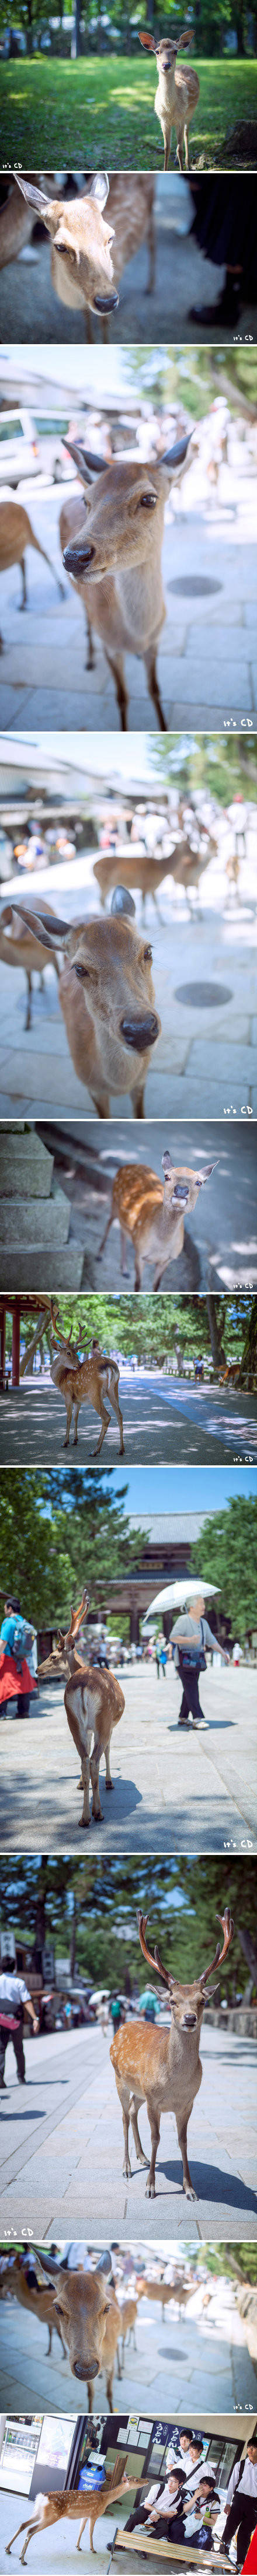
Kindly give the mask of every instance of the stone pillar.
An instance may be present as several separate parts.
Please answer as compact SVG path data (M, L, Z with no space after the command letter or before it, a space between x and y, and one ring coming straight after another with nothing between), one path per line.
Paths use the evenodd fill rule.
M13 1387L19 1387L20 1379L20 1306L18 1302L14 1308L13 1317L12 1340L12 1383Z
M139 1613L137 1603L133 1602L130 1606L130 1643L132 1644L138 1645L140 1641L139 1624Z

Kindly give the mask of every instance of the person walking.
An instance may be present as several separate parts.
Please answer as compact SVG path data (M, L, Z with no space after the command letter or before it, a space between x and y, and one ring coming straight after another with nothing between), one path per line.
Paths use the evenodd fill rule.
M257 2436L248 2442L246 2457L242 2465L240 2460L236 2462L228 2484L226 2502L229 2509L222 2536L222 2551L228 2553L233 2538L237 2533L237 2566L242 2567L252 2534L257 2526Z
M183 1691L178 1720L178 1725L188 1727L191 1723L195 1729L207 1727L208 1721L204 1716L199 1698L198 1684L200 1672L206 1669L205 1647L213 1651L217 1648L217 1639L212 1633L204 1614L205 1608L205 1597L201 1593L179 1617L172 1631L172 1649L174 1646L174 1661L179 1672L183 1687ZM221 1649L222 1661L229 1663L229 1656L226 1650Z
M37 1682L28 1660L33 1644L33 1631L30 1623L25 1621L18 1596L7 1596L4 1607L4 1614L0 1634L0 1713L6 1717L8 1702L15 1698L17 1702L17 1715L24 1718L29 1712L29 1703L31 1694L37 1690Z
M167 1650L166 1640L161 1633L156 1640L155 1654L158 1676L159 1680L159 1670L162 1669L164 1679L166 1676Z
M23 2042L23 2013L25 2004L33 2025L34 2033L38 2031L38 2017L24 1980L13 1970L13 1960L6 1958L4 1970L0 1972L0 2091L7 2089L5 2082L5 2059L6 2049L10 2040L12 2041L16 2061L19 2084L25 2084L26 2078Z

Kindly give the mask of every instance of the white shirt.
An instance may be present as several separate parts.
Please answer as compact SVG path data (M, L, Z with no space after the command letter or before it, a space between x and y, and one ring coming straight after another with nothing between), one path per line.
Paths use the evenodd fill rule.
M168 2481L166 2479L166 2484L160 2495L159 2492L159 2485L154 2486L150 2491L147 2499L145 2508L147 2511L158 2501L158 2513L165 2516L173 2508L177 2510L181 2492L180 2488L177 2489L177 2494L171 2494Z
M226 2497L226 2505L232 2501L240 2477L240 2491L250 2496L257 2497L257 2461L255 2465L246 2459L244 2463L243 2472L240 2476L240 2461L236 2463L232 2472L229 2482Z
M31 2000L28 1990L23 1979L9 1972L1 1972L0 1977L0 2009L6 2003L8 2008L25 2001Z

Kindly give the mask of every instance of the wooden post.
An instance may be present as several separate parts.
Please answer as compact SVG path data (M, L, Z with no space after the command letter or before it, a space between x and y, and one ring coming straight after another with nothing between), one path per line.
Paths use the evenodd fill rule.
M4 1304L1 1308L0 1319L0 1384L1 1388L5 1389L5 1355L6 1333L6 1309Z
M20 1306L18 1302L14 1307L13 1318L12 1341L12 1387L19 1387L20 1379Z

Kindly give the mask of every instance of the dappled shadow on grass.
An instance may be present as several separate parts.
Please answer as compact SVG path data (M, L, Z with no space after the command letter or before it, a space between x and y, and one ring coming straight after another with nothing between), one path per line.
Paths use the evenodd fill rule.
M15 159L18 135L21 161L28 168L37 149L41 164L48 166L49 152L58 146L64 163L72 152L74 168L84 167L92 149L94 166L102 168L104 158L111 168L163 168L162 140L154 113L156 67L135 59L112 55L107 58L83 57L78 63L53 60L44 64L40 55L25 63L1 63L2 114L0 120L0 145L6 161ZM206 165L223 150L226 132L236 118L252 116L257 108L256 65L253 61L210 60L198 62L200 95L191 130L191 163L197 168L199 153L206 155Z

